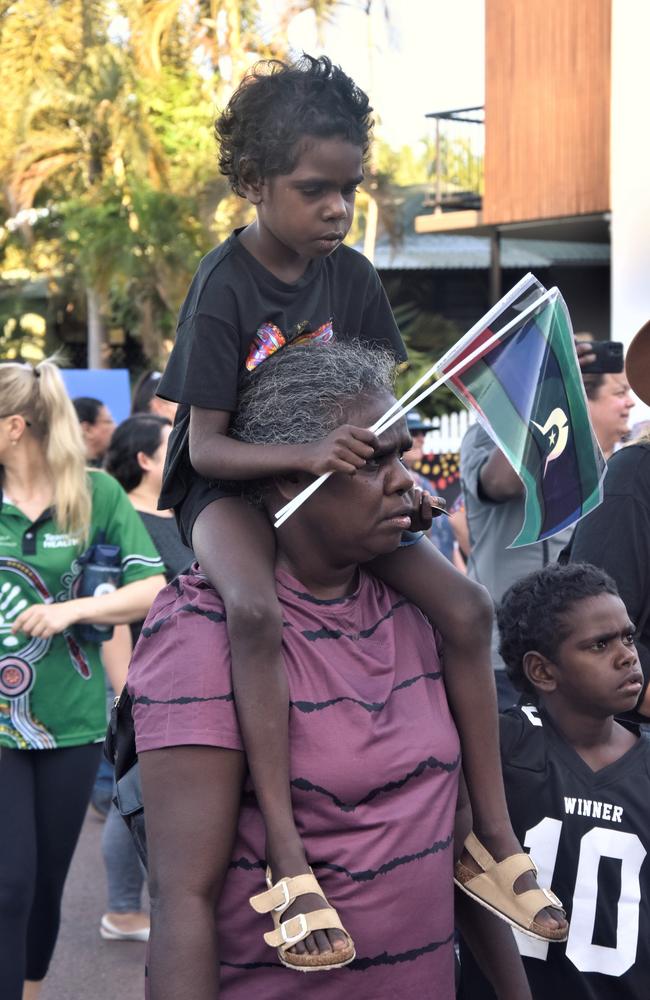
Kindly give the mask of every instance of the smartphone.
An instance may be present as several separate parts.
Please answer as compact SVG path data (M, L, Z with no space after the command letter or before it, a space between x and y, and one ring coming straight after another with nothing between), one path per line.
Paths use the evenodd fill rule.
M624 369L624 346L622 342L610 341L593 341L591 345L591 352L596 355L595 360L588 364L581 365L582 374L592 373L596 374L607 373L621 373Z

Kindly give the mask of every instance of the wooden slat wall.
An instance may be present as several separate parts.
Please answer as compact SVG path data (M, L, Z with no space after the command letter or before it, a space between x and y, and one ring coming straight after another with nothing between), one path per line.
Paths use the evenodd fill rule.
M484 222L496 223L606 211L610 208L609 176L611 0L486 0L486 129Z

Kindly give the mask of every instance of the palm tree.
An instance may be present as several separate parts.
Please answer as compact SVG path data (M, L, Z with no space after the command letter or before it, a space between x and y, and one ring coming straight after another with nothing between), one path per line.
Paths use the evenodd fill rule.
M178 56L185 42L177 20L182 0L140 0L129 7L130 38L110 38L118 5L96 0L69 0L63 5L31 0L29 13L20 4L0 19L0 43L4 49L0 81L8 97L0 112L0 168L5 181L4 194L7 213L13 215L32 207L39 195L48 194L63 213L69 212L67 231L75 244L78 267L85 281L88 328L88 363L93 367L102 367L107 294L115 275L128 275L128 260L122 250L129 243L128 234L139 230L139 221L133 207L133 192L148 187L154 192L169 191L172 160L143 93L152 79L161 75L160 53L175 30Z
M62 261L75 270L84 283L88 329L88 361L93 366L101 366L109 297L128 288L140 304L140 329L151 353L155 353L155 313L175 311L199 249L207 249L217 206L230 196L226 183L216 176L210 118L249 65L258 57L284 55L284 38L260 39L257 0L80 0L32 0L0 10L0 85L6 98L0 107L0 171L5 212L10 217L45 201L54 206L52 222L65 237L61 243ZM164 227L153 205L179 224L178 234ZM25 245L34 240L31 227L21 227ZM237 217L239 205L221 214Z

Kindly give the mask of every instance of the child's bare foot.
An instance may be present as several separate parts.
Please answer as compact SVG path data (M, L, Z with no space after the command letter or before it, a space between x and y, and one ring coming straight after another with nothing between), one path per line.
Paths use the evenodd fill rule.
M290 953L297 955L309 954L314 955L321 954L331 951L342 951L348 946L348 940L345 934L335 929L315 931L289 949ZM267 848L267 858L272 875L273 883L284 877L290 877L311 872L303 850L300 848L292 851L285 849L274 854ZM313 893L300 896L280 916L281 924L300 914L306 914L322 909L328 905L321 896Z
M513 855L522 853L522 848L511 830L495 834L483 834L476 831L477 838L494 859L498 863ZM542 909L535 914L535 922L552 932L565 932L568 928L568 923L562 911L553 906L549 906ZM540 887L533 871L526 871L517 877L513 884L514 895L519 895L529 890L539 889ZM472 855L468 849L464 846L460 859L461 864L470 871L478 875L484 870L479 862Z

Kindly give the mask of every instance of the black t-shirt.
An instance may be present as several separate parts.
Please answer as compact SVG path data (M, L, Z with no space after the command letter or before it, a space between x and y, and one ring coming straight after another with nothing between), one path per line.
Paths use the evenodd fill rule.
M605 481L603 502L576 525L570 553L570 562L589 562L605 570L614 580L632 621L637 628L636 646L646 682L650 681L650 444L638 443L621 449L609 459Z
M650 992L650 742L644 735L620 759L595 773L555 729L547 714L531 706L521 706L501 714L501 749L508 808L514 831L538 865L540 885L550 885L565 905L570 923L569 940L563 944L539 942L522 934L517 935L534 1000L646 1000ZM481 1000L493 994L476 982L466 988L463 997Z
M168 583L176 576L187 571L195 558L192 550L183 544L174 518L151 514L143 511L137 511L149 534L164 565L165 577ZM143 622L131 623L132 642L134 647L138 639Z
M191 549L182 543L174 518L161 516L139 511L140 516L164 564L166 579L168 583L176 576L188 571L194 560L194 555Z
M189 412L191 406L231 411L236 409L239 381L246 372L246 362L261 328L275 327L289 340L297 330L304 334L331 327L337 339L356 338L391 349L399 362L405 359L406 352L379 277L367 259L351 248L341 245L329 257L312 260L300 280L289 285L275 277L242 246L237 231L202 260L180 312L175 344L157 391L160 396L180 403L170 440L160 502L161 509L180 506L195 475L189 461Z

